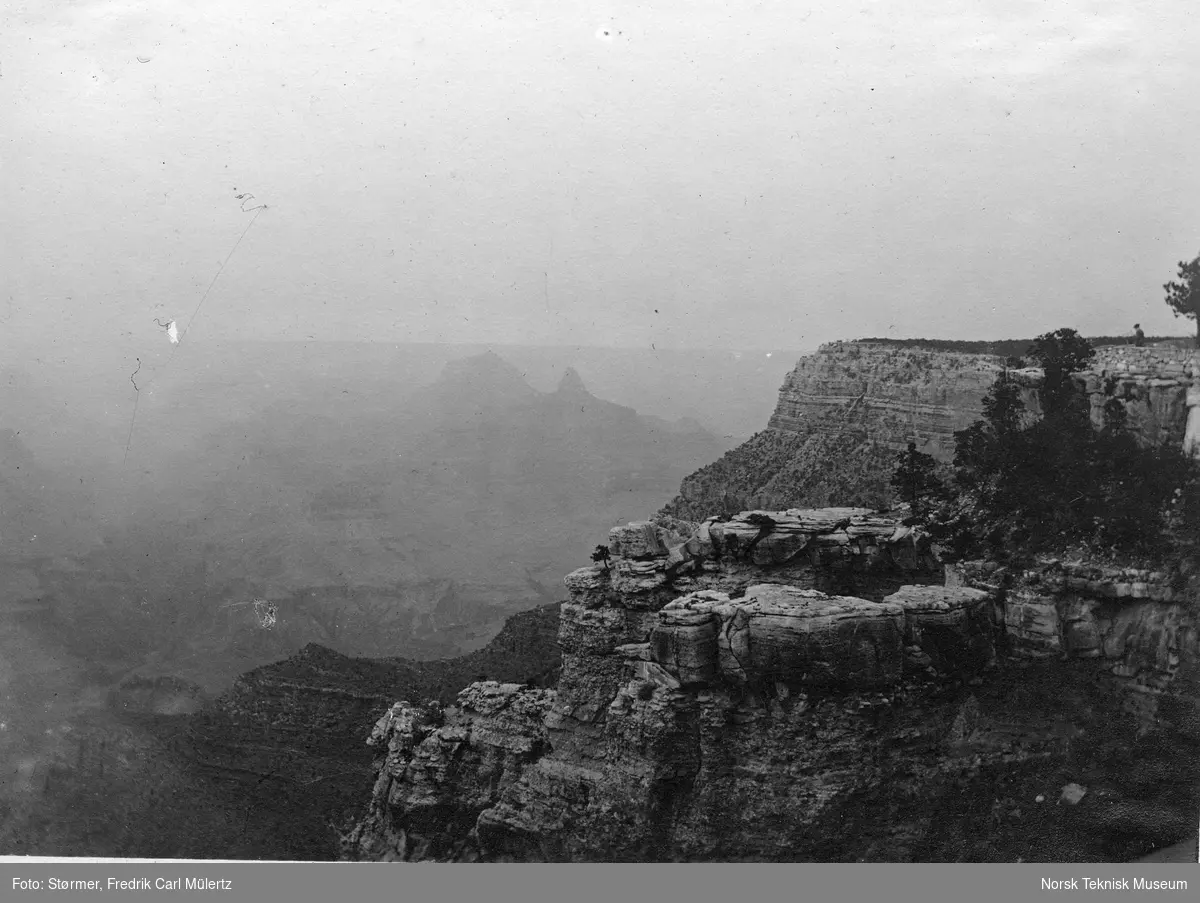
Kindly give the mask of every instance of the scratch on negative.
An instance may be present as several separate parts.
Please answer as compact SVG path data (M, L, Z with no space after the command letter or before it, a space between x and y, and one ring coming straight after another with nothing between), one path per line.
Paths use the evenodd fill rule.
M137 409L140 398L140 390L134 378L141 369L141 365L140 358L134 358L137 362L137 368L130 375L129 379L135 390L135 402L125 449L123 461L123 467L127 460L136 418Z

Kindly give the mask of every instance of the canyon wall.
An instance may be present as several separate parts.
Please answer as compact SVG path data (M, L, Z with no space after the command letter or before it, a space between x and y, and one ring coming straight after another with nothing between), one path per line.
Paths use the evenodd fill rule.
M616 529L610 537L614 560L569 574L559 634L564 670L554 691L493 682L470 685L450 707L404 701L393 706L370 735L378 776L366 816L342 841L346 859L468 861L896 861L979 860L1108 861L1134 858L1193 832L1200 773L1195 695L1200 672L1192 587L1169 584L1165 574L1112 572L1050 561L1020 576L981 564L957 568L945 583L920 531L866 510L754 512L670 530L647 522Z
M955 432L982 418L982 400L1006 362L999 356L926 350L865 342L839 342L823 346L814 354L800 359L780 389L778 402L767 428L716 461L683 478L679 494L662 509L665 514L693 521L746 509L849 504L884 508L894 501L889 481L897 455L910 441L945 464L953 459ZM1077 390L1088 398L1093 423L1103 426L1105 405L1115 398L1125 410L1127 427L1146 444L1174 444L1200 455L1200 360L1194 351L1164 344L1152 347L1100 346L1088 370L1072 375ZM1021 398L1031 417L1040 415L1042 372L1035 368L1008 371L1021 388Z
M944 461L953 457L953 433L983 417L982 400L1006 363L1000 356L926 350L865 342L836 342L821 347L816 354L802 358L786 378L767 428L800 435L836 431L851 423L864 424L872 437L899 451L910 441ZM1100 346L1088 368L1073 377L1079 391L1088 395L1096 427L1103 426L1103 407L1111 397L1120 400L1128 411L1128 425L1149 444L1182 443L1188 418L1188 389L1197 383L1200 361L1194 351L1167 344L1150 347ZM1022 388L1022 400L1030 413L1039 414L1041 373L1036 367L1009 371Z
M873 343L837 342L822 346L817 353L800 359L781 387L777 405L767 428L802 435L818 432L837 432L852 423L866 425L872 437L899 451L910 441L945 461L953 454L953 433L982 418L982 399L1004 366L1004 358L992 355L932 351ZM1035 394L1029 391L1024 399L1028 405L1036 405Z
M835 343L800 361L787 378L767 430L690 477L657 519L612 530L612 561L569 574L559 634L564 670L553 691L493 682L472 684L449 707L410 700L394 704L370 735L378 776L366 816L342 839L345 858L465 861L855 861L1114 861L1132 859L1193 833L1200 792L1200 654L1195 581L1173 574L1046 559L1020 574L980 562L942 570L920 530L866 508L797 508L808 503L887 503L895 454L911 440L944 462L953 456L953 434L982 417L982 399L1005 365L1000 357L900 348L879 343ZM1072 379L1099 427L1114 398L1143 444L1200 444L1195 353L1172 347L1109 346ZM1040 370L1011 370L1030 416L1040 415Z
M1098 428L1104 425L1104 406L1113 397L1121 402L1127 414L1127 426L1147 444L1164 445L1185 445L1190 452L1200 453L1195 439L1185 443L1185 435L1200 436L1200 353L1170 345L1150 347L1101 346L1087 370L1074 376L1077 389L1086 395L1090 404L1092 421Z

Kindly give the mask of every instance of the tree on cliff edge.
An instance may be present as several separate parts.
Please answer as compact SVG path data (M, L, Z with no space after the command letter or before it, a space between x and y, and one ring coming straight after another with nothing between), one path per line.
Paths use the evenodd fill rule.
M591 555L591 561L601 564L606 572L609 570L609 562L611 558L611 553L610 548L606 545L597 545Z
M1044 384L1042 394L1043 406L1047 413L1061 413L1073 396L1068 378L1070 374L1083 369L1095 355L1092 345L1075 330L1070 328L1061 328L1052 332L1045 333L1035 338L1027 352L1027 356L1037 362L1044 372Z
M945 488L936 475L936 462L932 456L918 451L914 442L909 442L906 450L897 456L895 470L891 479L891 484L903 502L909 504L914 518L923 519L928 512L931 503L936 501L944 495Z
M1200 516L1195 516L1188 487L1198 487L1196 465L1174 444L1144 447L1127 427L1125 408L1118 403L1105 407L1103 428L1097 431L1066 376L1088 358L1070 338L1070 329L1040 337L1039 361L1058 368L1058 389L1043 397L1045 417L1025 419L1017 386L1002 372L983 402L984 419L955 434L955 482L959 495L940 506L930 524L932 536L956 557L1088 550L1097 554L1150 556L1165 562L1181 558L1175 536L1200 536Z
M1200 349L1200 255L1190 261L1178 263L1178 281L1167 282L1163 287L1166 293L1165 301L1177 317L1181 315L1192 318L1197 324L1196 345Z

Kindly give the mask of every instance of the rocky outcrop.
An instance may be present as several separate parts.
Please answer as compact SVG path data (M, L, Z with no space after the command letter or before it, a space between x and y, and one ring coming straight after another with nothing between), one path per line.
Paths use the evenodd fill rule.
M1200 401L1196 394L1200 372L1200 357L1194 351L1169 345L1151 347L1107 346L1099 348L1088 370L1074 376L1077 387L1089 399L1092 421L1097 428L1104 426L1104 407L1112 399L1116 399L1125 409L1127 427L1147 445L1182 445L1189 428L1199 415L1194 412ZM1188 442L1188 451L1196 451L1194 443Z
M871 689L891 687L898 680L902 661L903 609L896 604L878 603L778 585L752 586L736 601L725 594L703 591L674 600L661 610L648 642L649 660L660 667L676 686L757 685L767 681L795 681L816 687Z
M678 495L663 508L665 514L691 520L753 508L786 508L799 505L857 505L885 507L893 501L890 480L897 452L910 440L945 462L953 456L953 434L982 416L982 399L1005 363L999 356L910 349L881 344L844 342L822 346L817 353L800 359L786 378L768 428L682 480ZM1025 394L1028 405L1037 408L1033 374Z
M910 441L944 461L953 455L953 433L982 418L982 400L998 374L1005 368L1005 360L999 356L926 350L860 342L841 342L823 346L816 354L800 360L783 385L768 428L802 435L843 429L848 422L863 422L870 436L898 450ZM1194 351L1169 344L1146 347L1100 346L1087 370L1074 375L1074 381L1089 400L1094 424L1099 428L1104 424L1103 406L1113 397L1122 402L1128 415L1127 426L1149 444L1182 443L1189 415L1188 389L1196 384L1200 361ZM1008 371L1022 387L1022 400L1029 412L1040 413L1041 372L1036 368Z
M946 461L954 433L981 417L983 397L1005 363L994 357L839 342L802 361L786 382L769 429L688 479L658 519L614 528L609 539L612 561L569 573L559 632L564 667L553 695L519 687L489 688L533 722L519 740L474 701L483 684L443 712L404 704L376 730L378 781L367 818L344 841L346 858L551 861L734 860L996 860L1109 861L1134 858L1193 831L1200 775L1197 697L1200 663L1194 603L1200 589L1163 573L1048 561L1025 575L973 564L943 572L921 531L865 507L805 509L787 502L885 490L896 450L911 440ZM1075 381L1100 425L1114 398L1124 406L1127 424L1148 444L1185 442L1196 360L1177 349L1108 348ZM1032 417L1039 413L1040 370L1012 371Z
M1186 400L1188 411L1183 444L1184 452L1200 459L1200 386L1194 385L1187 390Z
M1141 855L1192 830L1200 766L1191 752L1200 735L1194 702L1200 659L1187 587L1168 588L1159 575L1050 564L1018 579L996 567L964 566L941 576L919 532L874 511L749 511L727 521L625 525L611 533L612 562L568 574L559 635L564 667L555 691L476 683L447 708L398 704L372 733L378 777L368 814L344 840L345 858L473 861L850 860L1028 859L1109 861Z
M1082 561L1044 559L1035 567L1014 575L976 562L950 567L951 582L986 587L1003 595L1000 617L1015 654L1023 656L1098 659L1098 665L1118 680L1125 708L1138 716L1141 728L1148 731L1164 727L1158 703L1167 698L1178 722L1169 726L1200 734L1200 702L1178 691L1200 676L1200 629L1195 602L1200 596L1200 581L1161 571L1103 566Z
M436 703L416 707L407 702L396 703L378 720L367 742L382 755L370 813L343 841L343 846L358 856L383 860L443 858L468 861L476 857L468 837L479 815L498 792L516 782L525 766L539 757L546 748L546 734L542 722L555 693L551 690L531 689L518 684L474 683L458 694L456 705L446 710ZM401 807L407 816L402 827L389 817L391 810Z

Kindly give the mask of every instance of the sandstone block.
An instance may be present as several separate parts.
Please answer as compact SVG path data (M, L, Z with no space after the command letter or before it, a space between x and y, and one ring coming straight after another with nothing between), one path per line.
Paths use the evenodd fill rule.
M673 601L659 613L662 640L652 641L652 658L671 664L671 656L682 657L692 680L708 675L736 684L757 681L790 681L813 686L859 689L887 686L899 679L903 653L903 609L898 605L830 595L771 583L748 587L744 596L735 600L716 592L697 592Z
M624 642L626 621L623 610L616 608L587 608L573 602L564 602L560 610L559 646L566 653L600 655L609 653Z
M900 678L903 644L903 611L899 606L847 597L828 596L814 591L774 585L751 586L744 597L733 604L747 616L744 634L748 640L750 672L755 677L799 682L815 686L866 688L890 685Z
M651 660L677 676L682 685L706 685L718 676L718 664L717 637L719 622L716 612L674 608L669 605L659 613L659 623L652 632L650 642Z
M637 680L672 689L678 689L684 684L678 677L656 662L651 661L647 662L636 662L633 677Z
M984 667L995 658L991 634L990 612L991 594L982 590L965 587L925 586L903 586L895 593L885 598L884 602L899 605L904 613L905 642L918 646L938 671L954 673L974 671Z
M1072 600L1061 613L1062 645L1066 653L1079 657L1090 657L1102 653L1103 639L1099 625L1094 615L1092 605L1083 600Z
M667 561L664 557L650 560L635 560L619 559L613 563L610 579L612 591L619 597L621 604L631 608L641 604L639 597L652 593L665 585L668 579L668 568Z
M649 521L635 522L612 528L609 532L609 547L614 556L633 559L642 559L656 557L665 557L668 553L668 544L666 540L666 531Z
M1015 591L1008 597L1004 613L1006 630L1019 644L1035 649L1057 650L1060 646L1060 623L1057 608L1052 597L1025 592Z
M601 597L607 589L610 583L610 574L600 565L578 568L564 576L564 584L568 591L576 602L582 602L586 599L591 598L595 599Z
M614 651L617 656L632 661L650 661L650 643L637 643L635 644L627 644L616 647Z

